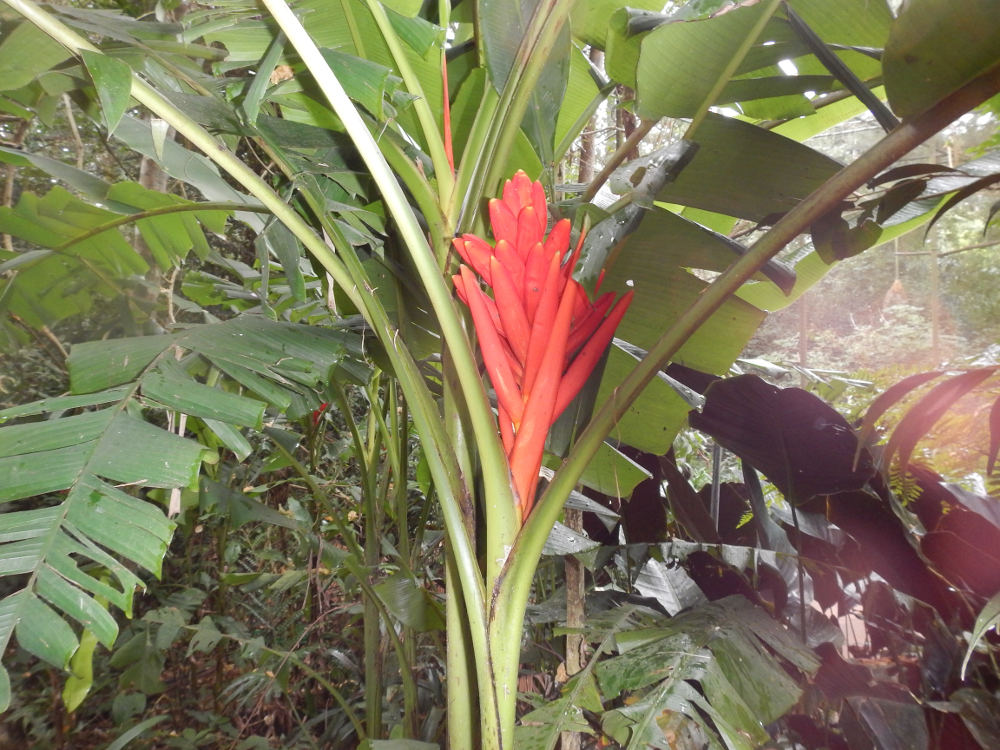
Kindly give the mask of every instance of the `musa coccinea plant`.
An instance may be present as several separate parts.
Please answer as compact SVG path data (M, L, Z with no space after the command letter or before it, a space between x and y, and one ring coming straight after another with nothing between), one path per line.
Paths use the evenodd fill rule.
M779 50L773 42L797 29L796 53L813 65L831 65L825 42L869 48L893 42L912 56L913 23L868 0L851 0L848 16L827 24L822 3L747 2L717 17L694 4L677 18L651 16L635 27L636 14L605 2L463 2L452 18L451 2L439 2L428 20L418 4L287 2L280 0L202 8L186 18L179 40L203 39L231 49L221 60L257 69L232 98L223 97L188 69L133 53L147 43L125 32L123 47L100 48L73 29L74 18L24 0L3 1L66 50L66 59L95 85L103 124L114 133L135 101L225 172L244 193L226 209L272 213L329 276L330 283L375 333L411 415L442 511L447 537L448 734L452 747L512 748L524 614L542 549L571 492L598 459L618 466L608 435L664 453L687 408L656 375L672 357L715 372L724 372L764 314L801 294L831 262L876 240L837 222L852 192L924 139L997 91L995 49L970 47L967 73L931 87L892 62L903 52L887 52L882 63L860 54L809 87L826 87L840 109L829 118L790 120L786 132L773 127L775 92L789 89L769 72ZM618 202L606 211L572 202L561 208L545 197L557 163L611 88L573 44L609 49L608 72L638 92L638 111L645 119L582 196L589 199L661 116L686 119L684 160L657 153L625 171ZM322 150L293 146L274 129L287 120L333 131L354 166L360 164L389 221L385 246L365 254L353 244L329 198L307 178L330 167ZM843 167L795 141L867 107L882 117L889 135L855 162ZM577 409L572 439L546 484L538 484L548 433L608 353L615 332L646 352L639 361L613 347L592 414ZM253 138L292 187L279 195L212 130ZM810 226L823 237L799 259L800 279L771 259ZM749 248L726 237L739 217L769 226ZM870 90L884 76L895 88L902 126ZM438 351L428 358L411 319L418 316L435 331ZM737 101L760 119L729 120L711 109ZM370 261L376 255L400 272L375 282ZM30 593L6 605L12 624L39 610L14 610ZM665 205L699 209L699 224ZM194 105L228 106L229 121ZM821 111L801 98L790 114ZM588 215L608 223L585 233ZM698 145L705 156L680 169ZM739 155L752 154L767 161L747 166ZM713 272L712 281L687 272L691 267ZM848 24L850 14L863 15L867 25ZM643 407L646 387L659 388Z

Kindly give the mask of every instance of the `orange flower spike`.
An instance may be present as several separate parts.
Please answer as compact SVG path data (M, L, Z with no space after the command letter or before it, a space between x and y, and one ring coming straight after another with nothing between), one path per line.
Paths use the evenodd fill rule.
M494 251L494 255L501 266L503 266L510 276L519 297L521 297L524 284L525 268L525 264L517 252L509 242L505 240L499 240Z
M452 242L455 249L464 262L472 268L487 284L491 283L490 274L490 260L494 250L482 239L474 235L467 234L460 238L455 238Z
M581 390L611 341L618 326L633 298L634 292L630 291L618 300L607 316L574 359L562 377L555 400L555 408L552 418L557 418Z
M537 181L530 184L531 194L531 205L534 207L536 215L540 222L540 232L544 234L547 224L547 209L548 205L546 196L542 184Z
M504 448L505 454L509 457L513 449L515 437L511 418L502 404L498 404L498 419L501 437Z
M522 301L509 274L495 256L491 261L490 270L495 301L505 336L513 351L522 364L526 361L528 342L531 332L531 328L525 313Z
M464 280L461 275L453 275L452 278L457 295L462 302L468 306L468 296L465 287Z
M558 255L545 253L541 243L537 243L528 255L524 272L522 297L526 314L529 321L533 322L550 268L554 257L558 263Z
M540 228L536 217L536 213L533 207L527 205L518 216L518 226L515 246L521 258L526 258L528 253L534 248L536 244L542 241L544 234L544 225Z
M522 517L526 517L532 505L546 437L553 420L555 400L559 389L573 306L573 292L564 288L555 317L549 330L550 334L548 344L534 385L530 391L524 411L524 417L515 438L515 446L510 459L511 469L522 510Z
M546 253L559 251L561 257L569 247L571 231L571 223L569 219L560 219L553 227L545 241L544 246Z
M490 219L494 237L497 241L506 240L512 243L516 242L517 232L517 220L516 216L505 202L498 199L491 199L488 204Z
M605 315L614 301L614 294L609 292L603 295L590 306L583 317L578 320L574 319L573 327L568 340L567 351L568 355L572 355L592 337L602 323ZM578 298L580 293L578 290Z
M532 324L531 335L528 342L528 348L522 385L523 393L527 396L531 391L547 350L551 345L551 334L564 287L562 283L558 261L558 256L553 255Z
M468 267L462 266L461 272L470 310L479 341L484 361L498 399L509 413L514 422L518 423L522 419L524 404L521 393L507 359L500 336L495 326L486 302L486 298Z
M541 193L542 199L540 203L534 201L535 195L534 184L523 170L518 170L511 178L505 181L502 192L502 198L516 217L525 206L533 206L545 213L547 204L543 189Z

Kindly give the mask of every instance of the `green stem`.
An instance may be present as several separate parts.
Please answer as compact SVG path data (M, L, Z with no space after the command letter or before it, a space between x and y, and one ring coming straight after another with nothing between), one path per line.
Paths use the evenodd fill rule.
M416 98L411 104L417 115L434 169L434 174L437 179L440 203L443 205L454 189L454 177L444 149L443 134L417 76L409 62L406 52L398 36L394 30L384 8L379 0L367 0L367 4L380 30L407 89Z
M263 0L264 4L295 47L355 144L395 221L437 318L445 344L454 359L465 406L469 413L479 454L482 458L487 501L496 509L490 519L504 527L504 536L509 544L516 533L517 525L513 499L507 475L507 464L494 420L462 321L430 247L402 190L369 130L314 43L284 0Z
M366 595L363 606L363 624L366 718L369 736L377 739L382 737L382 622L381 609L368 579L376 573L380 558L380 538L381 516L376 488L376 474L378 469L380 442L375 417L377 395L380 377L377 372L367 384L369 402L367 434L367 441L356 443L356 453L365 457L362 466L361 482L364 534L364 567L353 571ZM386 618L385 623L387 631L393 628L391 622Z
M481 110L476 119L462 159L458 179L458 188L448 215L454 218L459 215L461 228L474 226L484 196L495 192L508 165L511 149L540 76L576 0L543 0L535 10L520 44L514 64L497 101L487 83Z

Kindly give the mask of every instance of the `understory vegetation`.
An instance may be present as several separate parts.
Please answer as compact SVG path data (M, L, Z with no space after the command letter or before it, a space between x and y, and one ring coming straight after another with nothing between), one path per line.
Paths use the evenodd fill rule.
M545 1L277 0L1 2L0 17L0 748L364 748L368 750L591 748L849 749L1000 748L1000 510L996 464L1000 448L1000 21L990 0Z

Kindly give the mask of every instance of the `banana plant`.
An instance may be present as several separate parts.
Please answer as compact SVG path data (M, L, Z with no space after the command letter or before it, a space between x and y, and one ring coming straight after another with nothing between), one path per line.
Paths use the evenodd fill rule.
M928 0L894 18L886 3L855 0L831 8L818 0L688 4L665 16L601 0L439 2L428 16L417 2L263 0L264 17L255 3L230 2L188 15L173 41L224 46L219 71L255 68L232 92L199 77L199 68L176 62L166 41L114 30L115 45L95 46L78 14L24 0L5 0L49 46L50 56L96 86L102 124L141 148L127 111L134 101L172 128L238 188L204 209L273 215L323 270L344 307L363 316L409 409L444 517L447 541L449 741L453 747L513 748L522 626L541 549L578 483L615 484L628 465L605 438L664 453L688 409L658 374L669 360L722 374L765 314L802 294L835 261L902 230L880 226L873 238L864 209L850 203L855 191L923 140L1000 90L997 47L987 41L965 48L960 72L935 85L916 85L903 60L939 64L939 47L924 26ZM556 202L556 166L611 87L581 52L584 44L606 51L606 74L635 90L641 125L576 201ZM799 141L868 107L890 131L857 161L843 167ZM387 221L385 243L364 253L352 239L353 208L338 201L358 164ZM683 118L685 148L622 163L661 118ZM282 176L280 192L236 155L232 135L250 139ZM749 247L729 238L738 220L763 230ZM816 241L778 264L774 257L810 228ZM573 421L566 450L556 445L552 427L563 412ZM42 244L56 242L9 220L4 230ZM588 202L606 182L616 196L602 208ZM165 131L154 131L146 150L163 159ZM9 621L42 617L37 608L18 611L8 599ZM783 59L797 60L799 75L782 75L775 67ZM878 97L883 78L900 126ZM556 471L543 486L538 478L546 455ZM347 145L353 167L330 163ZM967 1L970 10L988 16L985 2ZM633 346L611 345L616 334ZM881 62L867 53L885 47Z

